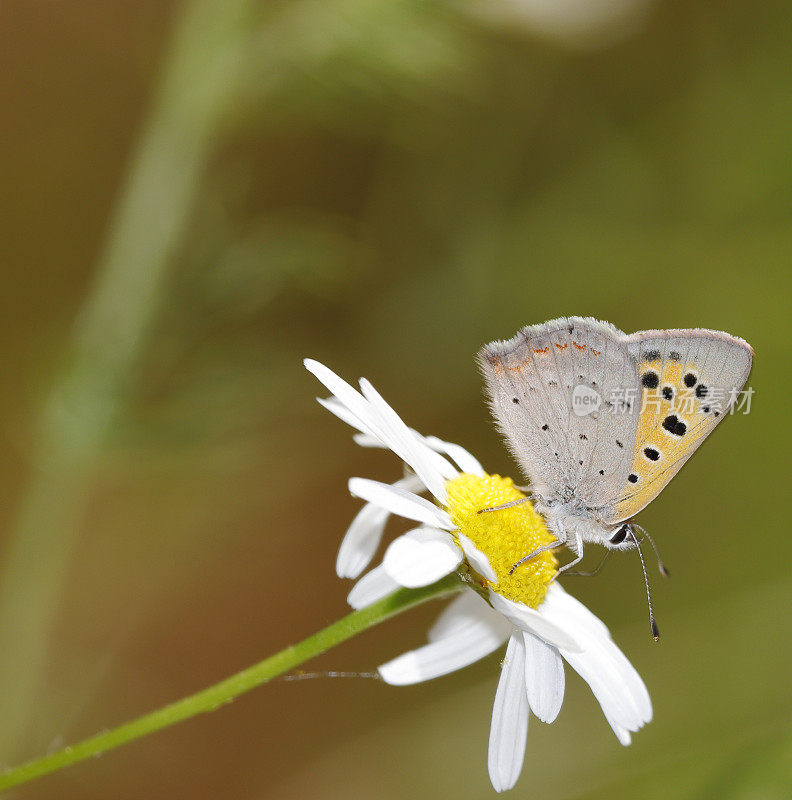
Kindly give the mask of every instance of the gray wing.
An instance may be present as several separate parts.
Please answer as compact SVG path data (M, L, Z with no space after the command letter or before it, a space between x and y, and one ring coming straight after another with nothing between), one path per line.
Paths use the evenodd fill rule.
M479 352L479 361L490 397L493 414L510 448L527 475L535 492L546 499L574 500L595 511L617 497L630 466L637 427L637 409L633 400L624 396L623 387L638 387L636 358L629 352L625 335L610 324L589 318L569 317L522 329L512 340L489 343ZM599 398L600 406L589 413L575 413L572 406L575 395ZM578 412L587 410L578 404Z

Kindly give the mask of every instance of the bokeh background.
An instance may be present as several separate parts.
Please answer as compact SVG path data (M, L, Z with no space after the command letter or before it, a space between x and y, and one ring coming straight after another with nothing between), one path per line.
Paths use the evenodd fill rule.
M567 700L556 725L531 724L525 765L515 798L787 798L792 795L792 577L788 506L792 156L792 21L787 3L610 0L189 0L182 2L5 1L0 8L2 314L0 321L0 762L8 765L83 737L203 687L314 631L345 613L348 586L334 576L335 549L358 506L345 489L351 474L393 480L401 469L389 455L356 448L347 429L313 402L320 388L300 364L310 354L350 379L366 374L412 426L468 446L492 472L517 473L488 417L473 357L480 344L561 314L596 315L625 329L699 326L727 330L754 344L752 413L728 421L640 519L655 536L674 577L653 582L662 643L649 638L638 560L614 557L600 578L565 581L610 627L651 688L657 716L628 749L620 748L584 683L570 675ZM363 678L273 683L218 711L16 791L18 798L379 798L492 797L485 763L499 654L458 674L402 690ZM367 670L421 641L438 607L425 606L371 631L314 662L316 669Z

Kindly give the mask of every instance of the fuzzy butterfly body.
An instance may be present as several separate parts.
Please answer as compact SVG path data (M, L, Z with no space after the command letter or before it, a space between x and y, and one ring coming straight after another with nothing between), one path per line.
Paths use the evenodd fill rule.
M750 372L753 351L745 341L721 332L699 329L645 331L627 335L608 323L589 318L567 317L524 328L510 340L492 342L480 350L479 359L498 425L530 481L535 500L560 543L566 543L580 559L584 540L614 547L630 547L624 524L655 498L732 407Z

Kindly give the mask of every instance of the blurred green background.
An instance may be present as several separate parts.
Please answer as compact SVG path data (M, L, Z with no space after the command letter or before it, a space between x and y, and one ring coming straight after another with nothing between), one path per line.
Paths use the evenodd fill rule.
M412 427L464 444L492 471L517 474L488 417L473 357L480 344L558 315L595 315L626 329L702 326L746 337L756 350L753 411L729 420L640 519L657 540L674 577L653 583L662 642L651 642L637 559L615 557L597 580L567 579L566 586L606 620L651 690L656 718L626 750L616 742L587 687L570 675L564 709L553 727L532 721L523 773L513 796L528 798L787 798L792 796L792 585L786 505L790 426L778 416L789 405L789 331L792 186L792 20L787 3L501 0L328 0L34 3L8 0L0 7L2 313L0 317L0 763L10 764L71 742L201 688L314 631L345 613L348 587L334 576L336 546L358 506L345 489L348 476L399 477L394 458L355 447L347 429L314 403L319 386L300 364L310 354L349 379L366 374ZM19 798L380 798L491 797L485 749L500 653L462 672L422 686L398 689L365 679L273 683L214 713L16 791ZM313 664L318 669L367 670L421 641L438 607L423 607L342 646Z

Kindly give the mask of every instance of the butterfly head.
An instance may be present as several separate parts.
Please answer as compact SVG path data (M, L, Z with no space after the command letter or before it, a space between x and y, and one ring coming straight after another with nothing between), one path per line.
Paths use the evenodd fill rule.
M592 509L581 508L579 504L551 501L539 501L538 507L548 521L550 528L559 540L566 544L572 543L574 549L575 540L594 543L610 549L627 550L636 548L635 526L631 520L615 523L606 522Z

